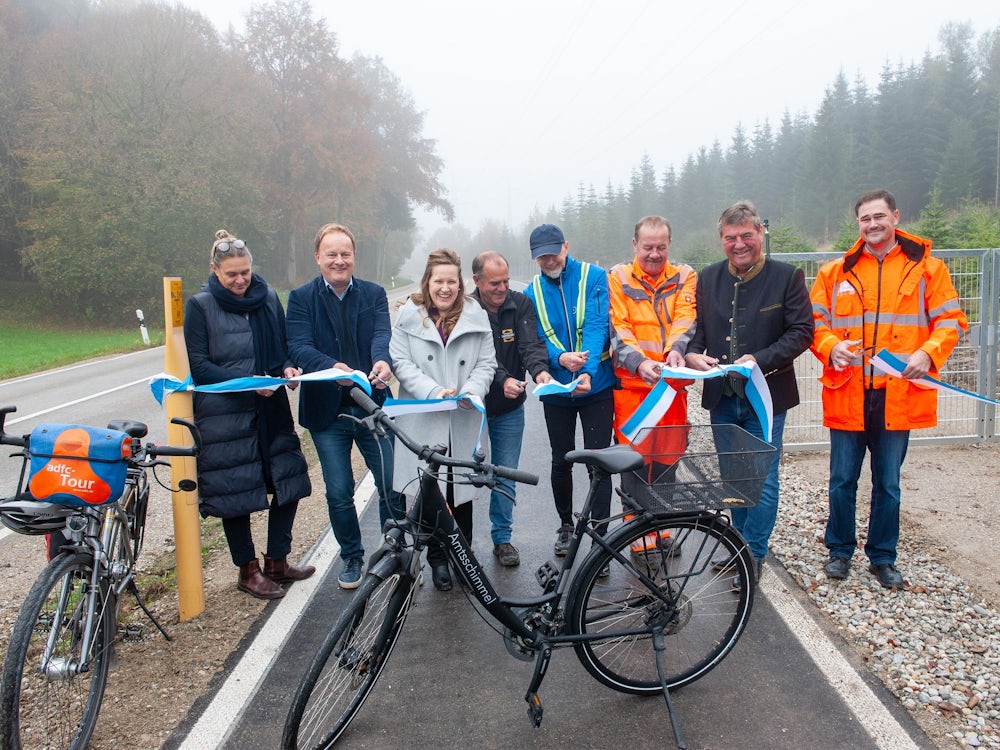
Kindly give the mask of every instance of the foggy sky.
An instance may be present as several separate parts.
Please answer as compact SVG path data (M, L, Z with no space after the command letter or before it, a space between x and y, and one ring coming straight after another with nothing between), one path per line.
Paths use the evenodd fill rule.
M938 52L938 32L946 22L971 22L977 36L1000 26L1000 8L994 0L810 2L806 0L720 0L682 5L668 0L595 0L486 3L451 0L375 0L371 2L312 0L313 10L337 36L340 56L380 56L411 93L418 109L426 113L424 135L437 141L437 153L446 161L442 177L459 222L474 230L488 217L519 227L533 207L557 206L583 182L603 193L608 183L627 186L631 171L647 153L660 174L671 164L679 171L687 156L718 139L725 150L740 122L749 136L766 118L776 131L784 112L813 114L841 70L852 84L859 74L874 92L883 67L918 63L927 51ZM240 0L182 0L181 4L201 10L222 32L230 23L240 31L244 13L253 3ZM438 216L420 216L425 235L444 222Z

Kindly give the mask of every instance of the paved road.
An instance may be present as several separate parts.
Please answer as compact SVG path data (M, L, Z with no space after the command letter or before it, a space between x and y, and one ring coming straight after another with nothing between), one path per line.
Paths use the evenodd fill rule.
M580 666L571 649L556 652L540 694L546 712L540 729L530 727L523 698L533 666L509 657L499 636L470 608L461 591L437 592L428 584L420 592L397 648L370 698L338 748L584 748L674 746L663 700L620 695L596 683ZM861 675L841 656L837 639L829 640L790 581L770 565L748 629L732 655L711 674L673 696L689 748L920 748L933 747L884 687ZM169 748L277 748L289 700L309 657L348 596L335 582L340 567L328 540L318 548L315 563L329 568L324 577L293 586L288 596L265 611L254 642L247 640L212 693L202 698L165 746ZM557 522L545 480L539 488L520 488L514 533L524 561L518 569L502 569L492 559L485 502L476 507L476 547L486 571L504 592L512 595L537 593L533 570L549 556ZM545 475L549 453L545 437L538 403L530 403L522 467ZM368 505L362 517L364 538L370 547L378 538L376 507ZM576 489L583 493L582 467Z
M28 434L37 424L47 422L104 426L111 420L126 418L145 422L150 428L150 440L166 444L166 414L152 396L148 384L150 378L164 370L164 347L160 346L125 354L97 359L24 377L0 381L0 406L17 406L17 412L7 415L5 430L13 434ZM4 496L14 491L21 462L7 458L10 452L5 445L0 462L0 487ZM14 533L0 526L0 540Z

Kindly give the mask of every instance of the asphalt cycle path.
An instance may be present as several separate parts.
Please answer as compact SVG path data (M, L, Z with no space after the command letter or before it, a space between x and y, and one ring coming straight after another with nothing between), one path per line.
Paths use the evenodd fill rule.
M420 589L391 659L363 708L337 745L346 748L543 748L674 747L673 735L663 699L619 694L599 684L581 667L572 649L556 650L539 693L545 712L539 729L529 724L524 697L534 665L510 657L499 634L468 603L460 585L449 592L436 592L425 572L426 584ZM768 564L747 629L732 653L713 672L671 696L688 748L879 748L885 750L934 747L886 688L865 672L836 633L830 633L797 587L773 562ZM321 568L311 580L293 585L284 599L271 604L209 692L199 700L164 746L186 750L279 748L284 719L300 676L351 593L340 590L335 582L341 566L329 534L315 548L312 562ZM486 497L476 503L475 552L487 573L504 595L533 596L539 592L533 573L551 554L558 521L548 485L550 453L539 404L530 397L521 467L543 477L538 488L519 485L513 540L523 559L519 568L501 568L492 555ZM365 545L370 555L381 538L369 479L358 490ZM577 509L586 490L585 470L576 468Z

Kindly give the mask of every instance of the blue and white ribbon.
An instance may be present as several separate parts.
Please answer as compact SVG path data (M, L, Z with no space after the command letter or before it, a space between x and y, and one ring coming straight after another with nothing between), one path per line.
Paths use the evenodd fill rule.
M330 381L345 385L353 384L362 388L367 394L371 395L371 386L365 374L357 370L349 373L337 368L330 368L325 370L304 374L290 378L280 378L265 376L257 376L241 377L213 384L194 385L190 375L182 381L175 377L164 373L153 376L149 383L152 394L162 406L164 396L177 391L190 391L208 393L227 393L263 390L275 390L279 387L288 383Z
M945 383L929 375L926 375L919 379L911 381L923 387L952 392L984 402L1000 406L1000 401ZM906 366L906 362L882 348L875 356L870 358L871 363L885 373L898 377L902 377L902 372Z
M653 388L634 413L619 429L631 443L643 429L656 426L671 405L678 392L666 382L666 378L704 380L723 376L731 372L739 373L748 379L745 394L760 422L767 441L771 440L773 424L773 403L764 376L756 362L741 364L721 365L705 371L683 367L672 367L664 366L661 371L661 379Z
M437 399L387 399L382 407L382 411L390 417L413 414L435 412L450 411L459 408L459 401L468 400L481 415L481 422L475 447L472 453L473 457L481 448L482 436L486 426L486 411L482 399L475 395L464 393L457 396Z
M572 393L579 384L580 378L576 378L565 384L553 380L547 383L536 385L532 392L537 397L549 395L566 395Z

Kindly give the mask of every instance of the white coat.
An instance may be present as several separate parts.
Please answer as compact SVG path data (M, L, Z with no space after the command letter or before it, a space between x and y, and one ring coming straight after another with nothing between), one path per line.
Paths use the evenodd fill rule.
M454 388L456 394L468 393L484 399L493 380L496 364L492 330L486 311L472 297L466 297L461 315L445 346L436 327L428 317L425 308L410 300L397 312L389 348L395 376L399 382L398 399L436 399L442 389ZM396 416L396 420L405 432L424 445L451 445L450 455L470 459L479 436L482 418L479 410L458 408L450 411ZM417 477L418 458L397 441L394 452L394 490L413 494L416 485L409 483ZM455 489L455 503L459 504L474 498L481 490L467 485L457 485ZM488 433L484 430L482 436L483 448L488 452Z

